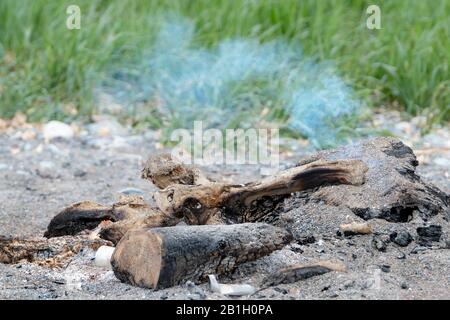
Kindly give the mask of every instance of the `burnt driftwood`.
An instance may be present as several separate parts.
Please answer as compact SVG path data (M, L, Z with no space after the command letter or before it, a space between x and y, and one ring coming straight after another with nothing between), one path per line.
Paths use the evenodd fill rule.
M243 223L248 222L268 221L272 220L276 205L293 193L332 184L339 184L360 185L364 183L367 166L361 161L355 160L337 161L319 161L296 167L283 171L273 176L243 185L238 185L215 182L210 182L198 185L189 185L175 184L155 193L154 198L160 210L168 215L183 218L189 224Z
M378 218L393 222L406 222L411 219L414 211L426 219L443 212L448 212L450 201L449 195L440 190L432 184L425 182L416 172L416 168L419 164L411 148L394 138L374 138L341 147L337 149L320 152L309 158L302 160L298 165L303 165L310 162L323 161L333 161L339 159L358 159L366 163L368 167L366 183L355 189L351 189L347 186L325 187L310 193L311 198L324 200L327 204L331 204L349 207L354 214L365 220Z
M117 243L128 230L143 227L163 227L175 225L183 219L186 223L194 225L209 224L226 224L252 222L270 222L277 218L276 206L292 193L331 184L346 184L359 185L364 183L367 168L363 162L357 160L335 161L320 161L289 169L266 179L241 185L229 184L212 181L204 176L199 170L175 161L170 155L164 154L150 158L142 172L142 177L149 179L158 187L163 189L153 194L158 208L151 207L138 197L127 197L110 207L87 201L75 204L65 209L51 220L45 235L47 237L77 234L86 229L95 229L101 221L107 220L113 222L100 231L101 238Z
M303 280L330 272L334 271L341 272L345 272L346 268L343 264L330 261L320 261L315 263L306 265L296 265L287 267L279 270L271 274L264 278L261 284L261 288L266 288L272 286L276 286L280 284L285 284L292 283Z
M91 201L83 201L78 203L73 204L66 208L54 217L50 222L44 235L46 238L57 237L67 235L75 235L85 230L90 230L96 228L103 220L118 221L120 218L114 214L111 208L101 205Z
M288 228L299 241L307 237L321 237L325 235L334 235L339 226L348 222L348 217L361 223L375 218L377 227L385 226L375 231L388 234L393 231L400 232L405 229L417 240L421 238L416 229L420 227L425 227L431 224L442 226L442 240L449 236L450 204L450 196L432 184L421 178L417 171L418 162L412 150L398 139L381 137L368 139L334 149L319 152L301 161L297 165L303 165L320 161L332 161L350 159L362 160L368 167L365 183L358 186L343 185L325 186L320 188L299 193L285 200L283 210L280 221L282 226ZM384 220L383 224L376 222Z
M130 196L124 196L116 203L109 207L89 201L85 201L71 205L53 218L48 226L44 236L49 238L67 235L74 235L79 234L87 230L95 229L103 221L109 221L113 223L104 225L99 232L100 237L116 244L120 239L129 229L141 227L157 227L172 226L179 222L179 219L169 216L145 203L142 197Z
M183 226L163 228L132 230L127 233L118 244L111 260L115 275L122 281L138 286L158 289L173 286L188 281L200 282L205 280L208 274L222 275L233 270L241 263L257 259L281 248L291 241L292 237L286 230L263 223L247 223L232 225Z
M226 224L252 222L265 222L284 226L292 231L297 240L315 235L311 232L326 232L332 230L347 222L346 216L356 216L364 220L375 218L384 219L390 222L408 222L417 214L424 222L431 221L439 226L450 219L449 196L437 188L421 179L415 172L417 161L412 150L397 139L391 138L373 138L336 149L320 152L299 162L297 166L261 180L243 185L237 185L211 181L197 169L182 164L166 154L151 157L142 172L143 177L152 181L161 189L153 195L158 207L151 207L140 200L126 200L109 207L91 203L87 206L73 206L56 216L48 228L47 236L77 234L83 228L92 229L105 218L112 222L100 231L100 236L116 243L128 230L143 227L155 227L172 226L183 220L189 224ZM421 225L417 225L409 231L412 235Z

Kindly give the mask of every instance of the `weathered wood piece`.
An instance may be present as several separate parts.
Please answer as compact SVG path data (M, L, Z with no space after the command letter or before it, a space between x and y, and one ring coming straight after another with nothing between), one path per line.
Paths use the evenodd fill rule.
M305 280L309 278L327 273L332 271L345 272L346 270L345 266L340 263L333 262L329 261L321 261L308 265L296 265L281 269L266 277L262 282L261 287L264 288L281 284L293 283L301 280Z
M82 202L71 205L53 218L50 223L44 236L48 238L69 235L79 234L87 230L91 230L99 226L102 221L111 221L112 223L106 225L98 232L101 238L117 243L120 239L129 229L141 227L162 227L175 225L179 220L162 212L159 210L151 207L145 203L143 198L138 196L123 196L118 202L109 207L89 201Z
M194 167L185 165L175 158L170 154L158 154L160 155L151 156L147 161L142 171L141 177L152 181L154 185L161 189L163 189L171 185L177 184L190 185L206 184L211 182L201 171Z
M364 183L367 167L362 161L354 160L341 161L319 161L286 170L275 175L261 180L243 185L237 185L215 182L199 185L172 185L155 193L154 198L160 210L170 215L185 219L188 224L239 223L247 222L266 221L267 216L274 213L275 206L292 193L331 184L339 184L360 185Z
M23 239L19 238L7 237L0 236L0 263L13 264L23 261L32 262L41 265L52 267L59 267L63 265L67 259L78 253L82 248L90 248L94 250L98 249L101 245L112 245L109 241L98 239L90 239L85 236L67 236L48 239L42 238Z
M50 222L44 235L47 238L69 235L74 235L84 230L90 230L95 228L101 222L105 220L116 221L120 219L109 207L98 204L91 201L83 201L71 205L55 216Z
M368 167L365 183L358 186L344 185L324 186L320 188L296 194L284 201L283 211L281 215L280 224L289 229L297 240L307 237L317 237L334 234L336 229L350 217L356 215L364 220L377 219L383 219L390 223L402 223L402 228L412 235L416 233L416 228L433 224L442 226L442 240L449 234L450 206L450 195L420 177L416 169L418 162L412 150L398 139L380 137L363 140L331 150L322 151L301 161L298 165L303 165L320 161L334 161L348 159L357 159L363 161Z
M173 226L180 222L180 219L170 216L158 210L154 210L153 212L143 215L119 221L109 225L102 229L99 234L101 238L105 239L117 244L120 240L126 233L129 230L141 228L147 228L166 227Z
M222 275L234 270L238 264L257 259L281 248L291 241L291 235L283 229L262 223L247 223L234 225L180 226L162 228L131 230L119 242L113 255L111 261L115 275L122 281L138 286L158 289L174 286L189 280L196 282L205 281L208 274Z
M443 212L449 213L450 197L433 185L423 180L416 172L418 162L411 148L394 138L373 138L344 146L337 149L322 151L309 158L302 160L298 165L302 165L311 161L334 161L338 159L358 159L365 162L368 167L366 183L351 192L349 187L344 185L333 188L325 187L311 193L311 199L320 199L328 204L348 207L358 216L366 220L374 218L378 218L393 222L406 222L411 220L414 210L426 219Z
M360 223L361 222L350 222L352 223L344 224L340 225L339 230L340 228L340 232L345 236L362 235L368 234L371 234L373 231L371 227L368 223L364 222Z

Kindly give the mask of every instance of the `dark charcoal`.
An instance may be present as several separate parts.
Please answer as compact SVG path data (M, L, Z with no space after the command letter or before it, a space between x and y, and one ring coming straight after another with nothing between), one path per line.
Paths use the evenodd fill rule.
M390 265L383 265L380 267L383 272L388 273L389 273L391 269Z
M307 237L302 237L297 240L297 243L301 245L312 244L316 242L316 240L314 236L305 236Z
M398 232L392 232L390 235L390 240L399 246L404 247L408 246L412 241L413 239L409 232L405 231L400 231Z
M442 234L442 227L439 225L429 225L431 226L423 227L418 227L417 229L417 233L419 237L418 242L419 244L427 246L431 246L431 242L439 242Z
M373 248L381 252L385 252L387 248L387 244L386 241L383 240L382 237L375 235L372 240L372 244Z

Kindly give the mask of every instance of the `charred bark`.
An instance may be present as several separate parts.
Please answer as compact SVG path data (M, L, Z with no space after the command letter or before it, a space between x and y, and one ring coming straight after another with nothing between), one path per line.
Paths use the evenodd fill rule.
M263 221L271 219L270 215L276 213L275 207L292 193L316 188L324 185L339 184L360 185L364 183L367 167L363 162L356 160L348 160L346 161L319 161L286 170L263 180L242 185L234 185L215 182L201 185L172 185L163 190L157 192L154 196L159 209L169 215L184 218L188 224L239 223Z
M262 282L261 287L264 288L281 284L286 284L308 279L309 278L327 273L332 271L345 272L346 270L345 266L339 263L328 261L321 261L316 263L308 265L296 265L281 269L271 274L265 278Z
M260 223L251 224L192 226L178 226L174 227L134 230L129 231L118 244L111 260L114 272L120 280L138 286L158 289L173 286L184 282L188 280L196 282L205 281L208 274L225 274L235 269L238 264L257 259L281 248L291 241L291 235L283 229Z
M70 206L54 217L50 223L44 236L48 238L69 235L74 235L79 234L87 230L91 230L97 228L102 221L111 221L112 223L104 225L99 232L100 237L116 244L120 239L129 229L143 227L158 227L171 226L176 224L180 221L174 217L169 216L157 209L151 207L145 203L142 197L130 196L124 196L116 203L110 207L98 204L90 201L86 201L74 204Z
M113 211L111 208L89 201L85 201L77 203L71 205L55 216L50 222L44 235L47 238L69 235L75 235L84 230L91 230L97 227L99 223L105 220L116 221L120 219Z

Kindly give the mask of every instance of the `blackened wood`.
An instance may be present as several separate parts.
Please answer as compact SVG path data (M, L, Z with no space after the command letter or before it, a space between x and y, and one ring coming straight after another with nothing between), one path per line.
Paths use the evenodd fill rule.
M239 223L265 221L268 215L276 214L275 206L294 192L307 190L332 184L360 185L364 183L367 166L361 161L355 160L319 161L286 170L261 180L243 185L237 185L214 182L198 185L172 185L163 190L158 191L154 196L159 209L167 214L184 218L188 224Z
M122 281L143 287L154 288L165 288L183 283L188 280L196 282L204 281L209 274L222 275L234 270L238 264L257 259L281 248L291 241L291 236L286 230L263 223L248 223L233 225L176 226L175 227L133 230L129 231L118 244L111 260L115 275Z

